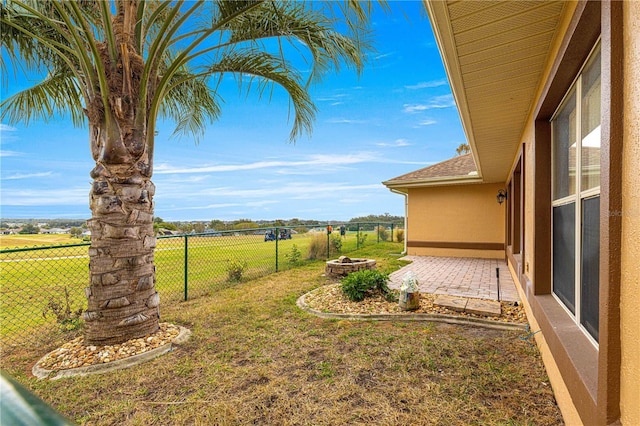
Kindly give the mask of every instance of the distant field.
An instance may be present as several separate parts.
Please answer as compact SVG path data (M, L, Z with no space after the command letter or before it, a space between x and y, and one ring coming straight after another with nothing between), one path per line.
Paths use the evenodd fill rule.
M20 234L16 235L0 235L0 249L4 249L24 247L34 246L53 245L64 244L79 243L83 241L78 238L73 238L68 234L63 234L59 235L55 234Z

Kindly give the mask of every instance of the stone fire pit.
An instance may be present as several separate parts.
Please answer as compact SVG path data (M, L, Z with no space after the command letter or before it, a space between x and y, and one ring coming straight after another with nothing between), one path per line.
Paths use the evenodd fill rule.
M331 260L326 262L325 272L328 277L340 278L357 271L367 269L372 270L376 268L376 261L372 259L354 258L352 259L346 256L341 256L337 259Z

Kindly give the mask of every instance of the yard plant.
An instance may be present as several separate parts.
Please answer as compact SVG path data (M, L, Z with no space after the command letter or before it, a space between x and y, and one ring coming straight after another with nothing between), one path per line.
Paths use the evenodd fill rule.
M15 71L36 71L27 77L37 84L3 100L0 117L13 123L67 116L78 126L88 122L90 149L95 165L89 174L93 180L89 200L92 216L87 225L91 231L90 276L86 293L88 306L84 314L86 344L115 344L156 331L158 327L160 301L155 285L154 249L156 245L153 226L155 186L152 181L156 125L159 119L167 118L176 122L176 133L200 137L207 123L220 116L222 102L215 85L227 74L235 76L243 88L256 88L260 95L274 86L282 87L289 95L293 113L292 139L311 129L315 108L309 93L309 83L317 81L325 74L346 65L361 70L368 38L363 23L370 5L350 1L340 10L334 2L321 3L278 1L161 1L123 0L101 1L7 0L0 3L3 51L2 69L12 62ZM293 64L304 62L307 80ZM304 61L300 61L298 54L304 51Z
M367 269L358 271L349 274L341 280L341 287L342 291L349 300L357 302L363 301L367 297L381 294L385 296L390 295L390 290L387 285L388 279L388 275L377 270L370 270Z
M453 425L558 425L563 423L538 351L526 338L528 333L414 321L408 322L327 320L303 312L295 305L298 297L332 281L322 276L325 262L313 262L297 268L221 288L204 297L163 307L163 319L187 327L194 333L190 339L170 352L147 363L107 374L50 381L36 379L27 372L42 354L59 346L61 339L42 334L36 342L8 348L0 359L0 368L78 424L94 425L187 424L227 425L261 424L266 425ZM353 253L354 257L375 258L381 271L388 274L403 264L398 258L403 244L384 243Z

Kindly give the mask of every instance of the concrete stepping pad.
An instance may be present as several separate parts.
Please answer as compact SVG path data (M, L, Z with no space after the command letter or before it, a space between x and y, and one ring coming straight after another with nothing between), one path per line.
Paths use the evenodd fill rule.
M493 316L501 316L501 306L500 302L496 301L492 301L476 299L469 299L466 305L465 310L467 312L480 315Z
M478 315L489 316L501 316L501 304L497 301L493 301L477 299L451 296L447 295L439 295L434 302L434 305L460 312L466 312Z
M447 308L455 311L462 312L465 310L468 300L468 299L462 297L458 297L445 295L439 295L433 303L436 306Z

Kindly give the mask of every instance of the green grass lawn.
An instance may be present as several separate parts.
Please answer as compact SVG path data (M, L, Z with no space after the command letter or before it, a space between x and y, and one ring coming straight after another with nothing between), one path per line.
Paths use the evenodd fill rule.
M0 253L0 337L4 342L30 335L33 328L56 326L56 318L51 308L53 304L66 309L67 303L72 312L86 309L86 298L84 290L89 280L87 246L70 246L51 249ZM185 264L187 281L187 298L202 296L228 285L227 267L232 260L246 261L246 268L242 273L242 280L255 278L276 272L276 241L264 242L264 235L229 235L222 236L187 236L188 252L185 260L185 237L158 238L155 253L157 288L164 306L185 299ZM326 241L326 234L294 234L292 239L277 241L277 270L282 271L294 266L286 259L295 244L302 255L299 263L304 263L310 246L315 237ZM356 250L357 242L356 233L350 233L342 240L342 253ZM36 241L51 243L56 236L43 235L17 238L29 247ZM364 233L368 245L377 243L376 233Z
M0 368L12 375L58 410L81 425L183 425L560 425L562 420L537 349L524 339L524 332L489 330L477 327L418 322L380 322L325 320L303 312L295 304L297 298L309 291L330 282L324 275L324 262L311 262L300 267L219 288L202 297L185 302L162 305L162 320L188 327L193 333L190 339L169 353L146 363L104 375L68 378L55 381L37 380L30 375L31 366L42 356L72 337L52 333L38 336L38 341L7 349L0 360ZM375 258L380 269L388 273L403 265L398 259L402 244L383 243L357 252L353 256Z

